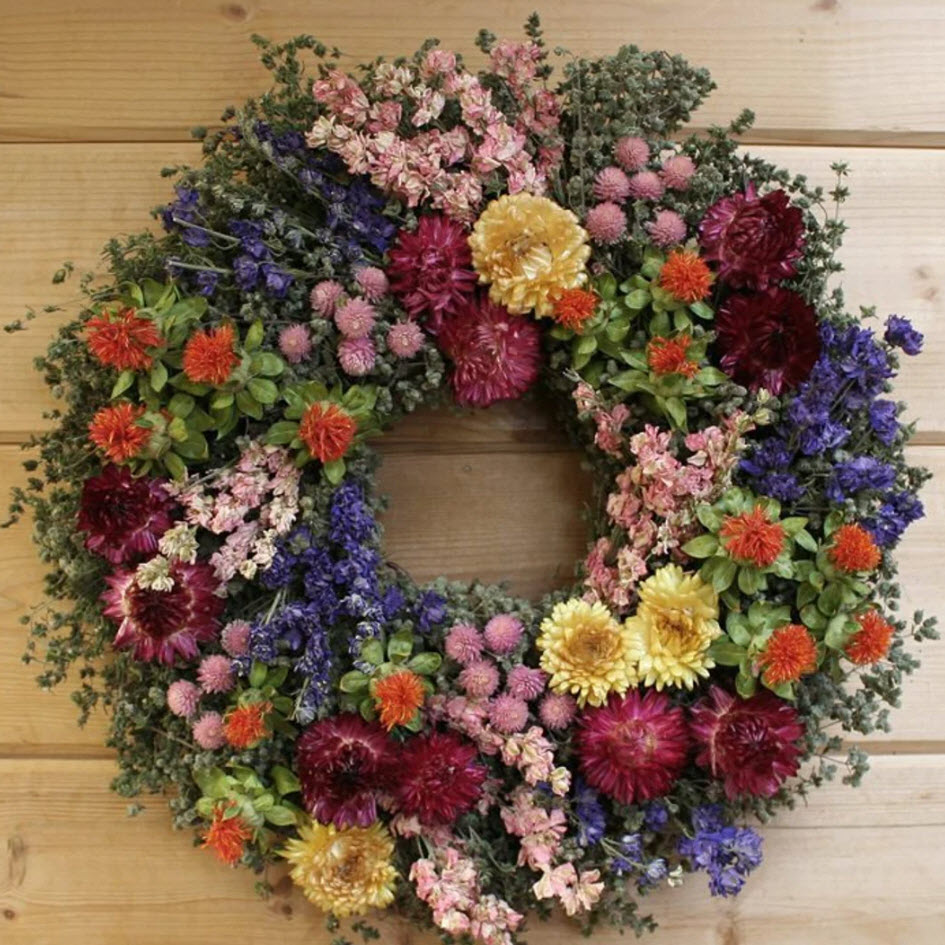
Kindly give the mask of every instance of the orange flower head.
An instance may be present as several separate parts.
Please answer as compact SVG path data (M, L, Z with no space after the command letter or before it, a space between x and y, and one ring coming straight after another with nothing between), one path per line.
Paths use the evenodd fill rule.
M424 701L425 694L422 681L418 675L408 670L404 670L376 680L373 685L373 694L379 710L379 719L389 732L397 725L403 725L411 720Z
M217 386L224 384L229 378L234 368L239 362L239 358L233 350L235 337L234 328L228 323L216 328L195 332L188 340L183 351L183 370L188 379L195 383L207 383Z
M847 524L840 527L834 535L828 554L830 560L838 570L849 573L858 572L869 572L875 570L881 559L881 553L870 534L858 524Z
M725 518L719 531L719 536L724 547L737 562L745 564L750 563L762 569L774 563L783 550L785 536L783 528L779 523L770 521L761 505L756 505L751 512Z
M233 747L243 749L252 747L267 735L266 717L272 708L272 704L266 700L233 709L227 715L224 722L224 735L228 744Z
M356 421L336 404L319 402L308 407L300 420L299 435L311 454L323 463L331 462L339 459L348 451L357 429Z
M660 270L658 285L670 293L678 300L691 304L706 298L709 294L714 277L707 265L697 253L687 250L673 250Z
M787 682L795 682L802 676L815 670L817 665L817 654L816 643L805 626L796 624L787 624L775 630L769 639L759 664L764 668L763 681L771 687Z
M102 451L110 461L120 464L137 455L150 438L151 431L135 424L144 413L146 408L123 402L116 405L103 408L96 413L89 425L89 434L91 442Z
M872 664L884 658L888 653L893 635L894 629L874 608L855 616L860 629L856 631L847 643L845 650L847 656L854 663L860 665Z
M656 336L647 344L646 355L649 366L654 373L661 376L676 373L691 379L699 370L698 364L688 358L687 353L692 340L690 335L680 335L673 339Z
M153 357L145 349L159 346L162 342L161 334L151 320L138 316L135 308L124 308L116 312L106 310L87 322L87 344L90 351L102 364L121 370L132 370L139 371L149 369L153 363Z
M593 316L598 300L597 295L593 292L578 288L563 290L554 301L554 319L560 325L575 332L579 332L585 323Z
M231 866L236 864L242 857L244 843L252 838L253 831L243 818L239 816L226 817L228 806L219 805L215 808L213 821L203 836L202 848L210 848L221 862Z

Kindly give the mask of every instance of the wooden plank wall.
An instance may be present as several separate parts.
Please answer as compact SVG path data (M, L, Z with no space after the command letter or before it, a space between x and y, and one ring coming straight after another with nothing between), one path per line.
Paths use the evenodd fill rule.
M846 159L853 170L843 282L851 301L913 316L927 335L927 352L909 365L898 387L919 423L912 456L939 473L924 495L929 514L901 548L909 604L945 613L939 559L945 514L945 399L940 394L945 355L945 239L945 121L940 64L945 56L945 5L939 0L674 0L554 0L545 17L550 42L583 53L606 53L619 40L677 51L710 68L719 86L697 123L722 122L747 105L759 114L750 146L827 184L831 160ZM247 37L254 31L279 39L307 31L357 57L403 53L430 33L468 54L480 26L512 34L535 1L289 0L222 2L215 0L1 0L0 23L0 322L19 316L24 305L68 300L73 289L49 286L49 274L66 258L91 267L105 237L144 225L149 207L167 194L159 167L197 156L187 129L215 121L222 107L260 89L265 77ZM100 718L79 731L66 692L41 693L18 660L23 644L18 618L37 599L41 572L30 545L27 525L19 525L0 542L0 841L8 863L0 871L0 940L10 945L199 942L327 942L319 916L281 881L269 903L254 901L251 876L219 868L172 829L158 799L133 821L107 787L112 771ZM945 648L931 644L895 718L895 734L869 738L874 770L858 792L837 784L765 831L768 861L737 901L708 901L701 878L651 901L664 924L653 945L823 945L827 943L939 945L945 933ZM421 578L443 570L456 577L510 578L514 589L533 595L565 578L582 547L581 506L586 489L578 461L541 411L497 408L472 417L415 416L385 443L384 486L394 499L387 521L390 554ZM55 328L52 321L0 342L0 486L19 481L17 442L39 424L49 397L28 366ZM577 933L563 920L530 936L538 944L577 941ZM386 927L383 941L417 945L432 938L395 923ZM597 940L613 945L618 935L605 932Z

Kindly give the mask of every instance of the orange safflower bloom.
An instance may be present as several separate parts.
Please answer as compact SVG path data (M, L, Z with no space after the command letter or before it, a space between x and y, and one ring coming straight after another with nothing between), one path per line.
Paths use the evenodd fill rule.
M103 408L96 413L89 425L89 436L92 443L101 450L110 461L120 464L137 455L150 438L151 431L135 424L144 413L146 408L125 402L116 405Z
M299 435L311 454L323 463L339 460L347 451L357 430L357 424L352 417L335 404L315 403L308 407L300 420Z
M697 253L686 250L673 250L660 270L658 283L660 287L671 293L678 300L691 304L706 298L709 294L714 277L707 265Z
M690 335L681 335L673 339L656 336L647 344L646 355L649 366L654 373L660 376L677 373L689 378L693 377L699 370L698 364L688 358L687 353L692 340Z
M251 747L267 735L266 717L273 707L269 701L263 701L236 708L227 713L224 722L224 735L228 744L233 747L243 749Z
M240 361L233 349L235 337L233 325L225 324L216 328L195 332L188 340L183 351L183 370L188 379L196 383L207 383L217 386L224 384L229 378L234 368Z
M894 629L874 608L855 616L860 628L856 631L847 643L845 650L847 656L853 663L861 665L872 664L884 658L888 653L893 635Z
M805 625L787 624L775 630L769 640L761 657L760 666L764 668L763 679L767 685L774 686L787 682L795 682L803 675L815 671L817 664L817 650L815 642Z
M870 534L858 524L848 524L840 527L833 536L832 544L828 551L828 557L838 570L849 573L874 571L881 561L881 553Z
M151 367L154 359L145 349L159 346L163 340L159 331L151 320L138 316L136 309L128 307L115 312L106 310L87 321L87 344L90 351L102 364L121 370L145 370Z
M226 818L227 806L219 805L215 808L213 821L204 834L202 847L211 849L220 861L228 865L235 865L242 856L244 843L252 837L253 831L244 819L238 815Z
M719 531L719 536L724 547L735 560L741 563L749 563L761 568L769 567L783 551L785 535L783 528L780 524L769 520L762 506L756 505L751 512L725 518Z
M554 319L559 325L579 333L585 322L593 316L598 300L596 293L577 288L563 290L553 303Z
M397 725L403 725L411 720L424 701L425 694L423 684L419 676L411 671L405 670L377 680L373 686L373 696L378 705L380 722L390 731Z

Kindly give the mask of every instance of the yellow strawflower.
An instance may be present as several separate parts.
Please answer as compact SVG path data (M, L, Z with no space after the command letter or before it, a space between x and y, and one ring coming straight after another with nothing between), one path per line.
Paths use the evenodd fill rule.
M391 861L395 846L385 827L378 822L366 828L354 827L339 829L334 826L314 823L299 828L300 838L289 840L280 854L291 863L290 877L302 890L307 899L322 910L341 917L364 912L371 908L386 908L394 898L393 886L398 875Z
M521 193L502 197L490 203L479 217L469 238L473 261L481 283L489 283L489 298L515 315L533 311L539 316L552 316L554 300L563 290L577 288L587 281L586 265L590 252L586 234L574 213L561 207L548 198Z
M579 599L573 599L556 605L550 616L543 621L536 644L541 653L540 666L550 675L549 688L558 693L570 693L576 697L578 705L602 706L611 692L622 694L638 681L633 664L632 637L626 627L617 622L608 610L599 602L591 604Z
M684 686L690 690L699 677L707 677L715 663L707 654L708 647L722 632L718 622L718 598L712 586L703 582L698 575L686 573L677 565L671 564L660 569L640 586L637 613L625 622L633 637L635 651L638 657L637 670L644 685L655 685L658 691L665 686Z

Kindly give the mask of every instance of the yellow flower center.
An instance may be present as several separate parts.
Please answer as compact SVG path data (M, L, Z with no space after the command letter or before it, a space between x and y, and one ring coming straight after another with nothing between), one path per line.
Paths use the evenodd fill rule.
M575 629L570 644L571 651L576 662L588 664L604 664L612 661L620 655L621 645L620 637L607 626L580 624Z
M700 628L689 614L684 611L674 609L657 611L653 616L653 623L662 645L677 655L702 648L703 640Z

